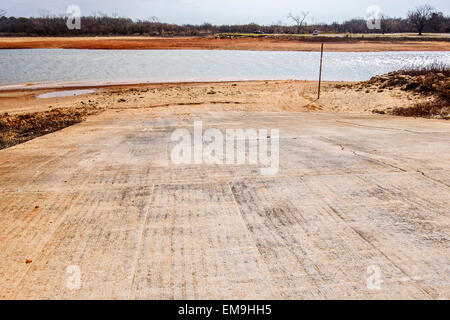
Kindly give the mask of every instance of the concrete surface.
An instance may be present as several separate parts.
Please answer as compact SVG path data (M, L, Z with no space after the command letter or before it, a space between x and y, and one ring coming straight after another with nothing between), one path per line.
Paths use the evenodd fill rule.
M445 121L389 117L317 113L262 113L226 112L154 117L154 110L109 110L82 123L0 152L0 297L4 299L220 299L224 298L321 299L398 299L446 299L450 298L449 281L450 123ZM274 177L261 176L256 165L172 165L169 158L169 136L175 128L192 128L194 120L203 120L204 128L280 128L280 172ZM374 276L377 269L382 281L379 290L366 287ZM80 270L80 287L71 286L77 274L71 265Z

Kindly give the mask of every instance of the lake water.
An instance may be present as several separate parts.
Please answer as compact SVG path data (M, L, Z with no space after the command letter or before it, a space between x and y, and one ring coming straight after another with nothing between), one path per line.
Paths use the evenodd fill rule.
M85 89L81 90L69 90L50 92L38 95L37 98L47 99L50 98L66 97L71 96L85 95L86 94L94 93L97 90L88 89Z
M289 79L316 80L318 76L320 53L316 52L233 51L215 50L87 50L65 49L9 49L0 51L0 84L17 84L43 82L75 82L79 81L118 82L161 82L186 81L256 80L276 80ZM323 60L323 80L357 81L369 79L371 76L416 65L424 65L439 61L450 65L450 51L435 52L325 52Z

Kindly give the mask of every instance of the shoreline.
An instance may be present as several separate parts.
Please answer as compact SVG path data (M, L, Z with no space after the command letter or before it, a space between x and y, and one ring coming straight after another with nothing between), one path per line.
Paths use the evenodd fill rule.
M315 52L320 51L320 43L324 41L327 52L375 52L398 51L450 51L450 41L446 38L415 40L396 39L395 37L388 37L384 40L375 40L356 38L329 38L325 37L310 39L305 37L300 38L254 37L217 38L209 37L179 37L167 38L145 37L0 37L0 49L98 49L121 50L236 50L259 51L298 51Z
M309 83L318 83L318 80L286 79L259 79L257 80L234 80L200 81L171 81L149 82L124 82L104 83L100 81L92 81L93 83L89 85L89 81L74 83L69 82L65 83L52 83L38 82L30 84L25 83L19 84L0 84L0 93L28 92L43 91L56 91L75 90L94 89L98 90L103 89L128 88L133 87L146 87L151 86L160 87L181 86L214 84L216 85L238 83L280 82L287 82L291 81ZM332 81L322 80L322 83L353 83L358 81Z
M0 90L0 113L17 113L38 112L59 107L64 108L83 107L88 105L111 109L119 108L132 109L161 107L169 109L178 106L184 107L204 105L209 106L213 105L220 109L226 106L225 110L239 109L269 111L273 110L282 111L318 111L370 113L374 110L389 106L394 107L409 105L421 99L399 89L380 92L372 89L370 94L350 87L358 81L323 81L320 101L316 100L317 94L318 81L308 80L247 80L249 81L179 82L137 83L108 84L47 87L28 87L5 90ZM56 92L73 91L93 88L94 92L67 96L57 96L50 98L38 98L39 95Z

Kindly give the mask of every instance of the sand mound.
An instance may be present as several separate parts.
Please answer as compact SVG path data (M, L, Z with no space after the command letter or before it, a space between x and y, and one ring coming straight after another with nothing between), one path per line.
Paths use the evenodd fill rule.
M423 102L418 102L412 106L393 108L389 113L395 115L419 117L449 119L450 110L450 71L446 68L438 70L402 70L393 72L383 75L373 77L368 81L347 85L360 90L366 90L367 93L374 89L378 92L382 92L385 90L392 90L399 87L402 91L415 93L420 95L433 97L433 101ZM385 111L374 109L373 113L385 113Z

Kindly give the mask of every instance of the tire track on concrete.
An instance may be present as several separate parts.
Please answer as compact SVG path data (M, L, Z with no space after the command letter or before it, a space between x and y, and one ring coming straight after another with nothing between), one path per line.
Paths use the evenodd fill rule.
M149 197L150 197L149 203L146 209L146 212L144 220L142 224L142 227L140 231L140 235L139 240L138 247L137 249L135 262L132 270L132 275L129 292L128 296L128 300L130 300L136 275L137 266L141 250L143 246L143 240L145 227L148 221L149 212L152 205L152 200L155 184L153 184L152 187Z
M394 261L382 250L376 246L369 240L358 230L356 229L348 223L347 222L343 216L339 214L339 213L336 209L329 205L328 206L331 210L337 217L363 240L384 257L393 265L399 270L413 283L414 283L414 286L420 290L431 299L433 300L435 299L427 290L420 286L414 278L410 275L400 266Z
M43 250L49 242L51 238L52 238L56 231L69 214L70 210L68 209L56 222L52 224L53 228L48 234L48 236L43 240L39 246L37 246L38 249L32 254L34 261L28 264L28 266L22 274L14 285L11 294L8 298L10 300L14 299L17 294L17 290L20 286L30 270L34 264L33 262L37 262L43 255ZM80 197L80 194L78 194L77 201ZM71 207L72 207L77 203L75 202Z
M244 220L243 215L238 204L236 197L233 191L229 182L227 182L228 187L231 194L233 198L236 208L236 210L240 218L241 223L244 229L246 230L254 245L254 248L258 253L261 259L264 263L265 268L268 275L271 279L271 282L281 298L285 298L280 289L276 284L268 267L267 263L269 263L265 260L264 256L258 247L257 242L253 235L253 233L249 230L247 225Z

